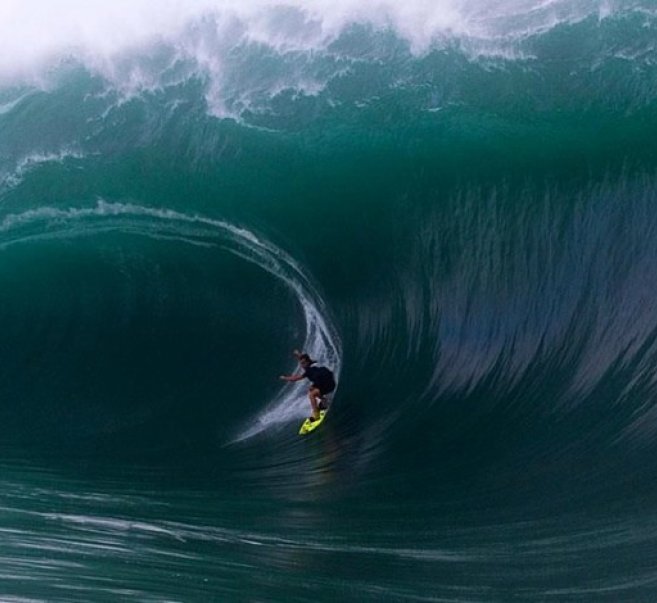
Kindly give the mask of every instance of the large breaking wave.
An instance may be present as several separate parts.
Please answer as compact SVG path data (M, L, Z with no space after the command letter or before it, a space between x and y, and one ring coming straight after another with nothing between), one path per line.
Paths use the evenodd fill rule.
M657 209L657 61L655 8L648 1L536 1L355 2L208 2L116 3L102 7L67 1L37 12L32 3L5 3L0 35L0 436L7 449L30 460L44 447L53 466L71 449L75 460L95 454L112 466L116 450L153 460L165 475L230 496L264 522L251 531L201 524L193 511L173 522L165 514L131 524L140 543L158 529L184 550L182 566L202 548L229 541L255 585L253 598L267 598L269 584L254 579L252 548L267 551L273 583L284 592L299 549L325 581L307 584L313 596L333 596L356 575L360 600L509 600L652 600L654 593L655 418ZM290 349L301 346L337 371L340 384L329 419L310 439L295 435L307 409L302 389L280 389L279 374L293 369ZM128 517L84 516L85 497L76 509L35 513L46 533L53 523L69 537L130 539L130 514L119 497L101 500ZM184 585L137 576L135 591L190 595ZM280 502L282 520L260 506L261 496ZM343 562L346 554L372 562L360 573ZM25 532L11 541L18 551Z

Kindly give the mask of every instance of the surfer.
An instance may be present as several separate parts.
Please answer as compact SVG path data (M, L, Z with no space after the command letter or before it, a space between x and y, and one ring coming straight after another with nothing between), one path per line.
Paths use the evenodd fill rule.
M317 362L311 359L309 355L298 350L294 350L293 354L297 359L304 372L294 375L282 375L279 379L289 382L296 382L306 378L310 380L311 386L308 391L308 395L312 409L312 415L309 419L314 422L320 418L320 410L327 410L325 398L326 395L334 391L336 386L334 375L328 368L321 366L313 366Z

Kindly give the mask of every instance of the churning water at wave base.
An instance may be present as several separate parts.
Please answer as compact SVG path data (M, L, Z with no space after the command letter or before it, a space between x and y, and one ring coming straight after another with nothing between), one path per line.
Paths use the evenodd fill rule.
M657 16L653 2L536 0L415 2L136 2L44 4L5 0L0 8L0 435L2 453L0 599L4 601L305 601L652 601L656 595L655 448L657 161ZM282 387L278 375L295 369L289 351L302 346L340 374L330 419L309 439L295 433L307 409L303 387Z

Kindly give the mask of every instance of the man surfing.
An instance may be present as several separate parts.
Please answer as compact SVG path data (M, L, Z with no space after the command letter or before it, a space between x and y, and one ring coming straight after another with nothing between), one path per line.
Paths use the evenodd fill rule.
M320 419L320 410L327 410L325 396L335 390L336 385L334 375L328 368L321 366L313 366L317 362L311 359L309 355L298 350L294 350L293 354L297 359L304 373L293 375L284 375L280 376L281 380L289 382L296 382L306 378L310 380L311 386L308 391L308 395L312 410L312 415L309 419L312 423Z

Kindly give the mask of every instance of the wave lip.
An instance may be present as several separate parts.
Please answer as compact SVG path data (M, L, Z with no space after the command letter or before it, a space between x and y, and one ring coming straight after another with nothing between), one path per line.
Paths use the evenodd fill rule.
M205 82L205 98L211 115L238 119L244 111L267 109L267 100L287 91L306 96L317 96L335 80L364 62L374 64L387 59L386 51L379 57L377 36L392 33L412 57L422 56L436 49L457 49L470 59L497 57L511 60L532 57L534 50L528 40L564 24L572 24L588 18L605 20L625 11L636 12L643 10L641 6L609 2L596 6L576 0L507 0L492 7L482 0L446 0L433 4L418 0L402 3L385 0L364 4L355 0L326 1L267 0L245 3L223 0L202 0L187 4L172 1L127 3L123 0L105 5L90 5L71 0L46 8L28 2L9 1L4 20L0 13L0 86L27 84L48 89L59 69L79 64L127 97L197 78ZM351 48L344 40L355 29L374 40Z

